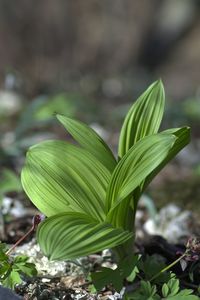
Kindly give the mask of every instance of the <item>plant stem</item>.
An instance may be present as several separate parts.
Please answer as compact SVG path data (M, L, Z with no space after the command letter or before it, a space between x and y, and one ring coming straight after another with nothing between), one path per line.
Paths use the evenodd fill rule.
M161 273L163 273L171 268L176 264L182 259L186 256L186 252L184 252L179 258L174 261L169 265L164 268L156 274L149 280L150 282L157 278Z
M32 222L32 226L27 233L18 240L6 253L6 255L8 255L15 249L17 245L21 243L31 232L35 230L38 225L44 218L44 216L38 214L34 216Z
M17 245L21 243L35 228L35 225L33 225L26 234L19 239L6 253L6 255L8 255L15 249Z

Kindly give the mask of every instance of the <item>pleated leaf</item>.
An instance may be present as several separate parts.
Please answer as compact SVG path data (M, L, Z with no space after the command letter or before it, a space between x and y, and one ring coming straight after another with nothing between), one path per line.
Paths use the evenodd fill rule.
M142 194L146 188L149 184L162 169L166 166L168 162L174 158L177 154L179 152L189 143L190 139L190 128L188 127L183 127L181 128L175 128L166 130L160 133L161 134L172 134L176 136L176 140L169 152L166 158L150 173L135 191L133 192L131 202L131 206L134 210L137 209L137 204ZM120 207L124 202L117 208L119 215ZM115 219L119 220L118 219L117 214L115 211ZM114 222L113 222L114 225L118 223Z
M112 172L116 165L116 161L113 155L113 154L108 146L100 136L91 128L85 124L81 122L74 119L72 119L62 115L57 115L58 120L61 122L66 129L80 145L90 152L93 155L111 172Z
M138 99L132 106L129 111L124 121L121 131L119 141L118 155L121 159L133 145L138 141L144 137L150 135L157 133L163 116L165 99L164 88L160 80L152 84Z
M133 234L122 229L116 229L108 223L102 222L98 222L84 214L72 212L73 213L63 213L50 217L39 226L37 233L37 239L42 250L45 255L52 260L60 260L73 259L100 251L107 248L112 248L120 244L125 242L131 238Z
M111 208L115 208L124 199L134 191L143 181L167 156L176 139L175 135L169 134L155 134L157 135L148 136L144 138L135 144L119 162L115 169L113 173L108 187L107 194L106 203L108 210Z
M190 128L188 127L183 127L181 128L174 128L166 130L160 133L161 134L165 135L166 134L174 134L172 135L176 136L176 140L169 152L166 158L160 163L156 169L154 169L152 173L145 179L141 192L141 194L146 187L153 179L164 167L167 163L175 157L190 141Z
M45 141L35 146L31 147L27 154L25 166L22 171L22 176L21 176L23 188L29 197L39 210L47 216L51 216L66 211L72 211L83 212L99 220L104 220L105 216L105 200L106 190L111 176L108 170L93 156L84 149L67 143L62 141Z

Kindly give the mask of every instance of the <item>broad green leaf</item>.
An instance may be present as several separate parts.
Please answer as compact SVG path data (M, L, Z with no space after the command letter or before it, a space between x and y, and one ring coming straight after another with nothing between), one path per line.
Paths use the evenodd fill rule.
M162 169L166 166L168 162L174 158L177 154L179 152L189 143L190 139L190 128L188 127L183 127L181 128L174 128L166 130L160 133L161 134L172 134L176 136L176 140L174 144L170 150L166 158L150 173L140 185L137 190L134 191L132 200L131 204L134 210L135 209L136 209L138 201L146 188L149 184Z
M120 161L116 167L113 173L108 187L107 194L107 206L108 210L113 209L120 204L120 202L132 193L151 172L166 158L176 139L175 135L169 134L155 134L157 135L148 136L144 138L135 144Z
M114 228L113 226L105 222L100 222L100 223L84 214L72 212L70 213L62 213L49 218L40 224L37 233L37 239L44 254L52 260L58 260L73 259L81 256L85 256L107 248L112 248L126 241L132 237L132 233L119 229Z
M145 179L167 156L176 139L175 135L169 134L155 134L157 135L148 136L136 143L119 162L112 175L108 188L106 202L109 212L107 215L107 221L111 222L116 227L121 227L128 229L133 226L134 216L136 208L134 205L132 215L130 215L131 208L130 205L132 197Z
M93 155L111 172L112 172L115 167L116 163L116 161L113 155L113 154L108 146L98 134L91 128L85 124L81 122L74 119L72 119L62 115L57 115L58 120L61 122L66 129L80 145Z
M175 128L166 130L160 133L161 134L165 135L166 134L174 134L172 135L176 136L176 140L172 147L171 148L166 158L155 168L151 174L147 177L142 185L140 196L146 187L153 179L164 167L168 162L174 158L177 154L179 152L189 143L190 139L190 128L188 127L183 127L181 128Z
M22 184L25 191L31 200L41 212L47 216L51 216L58 213L71 211L84 212L99 220L105 220L105 203L106 189L110 179L110 174L108 170L86 150L62 141L46 141L30 148L27 154L26 163L22 171Z
M190 128L188 127L184 127L182 128L175 128L166 130L160 133L161 134L165 135L167 134L171 134L175 136L176 138L175 142L169 151L168 154L165 159L161 161L157 167L150 173L140 185L140 187L135 190L133 194L133 200L132 204L134 209L136 209L138 200L145 189L153 179L165 166L169 161L175 157L180 150L181 150L189 143L190 139ZM126 206L124 202L120 205L123 206L120 208L119 206L118 210L119 211L114 213L118 215L112 216L113 220L118 220L120 219L120 214L125 215ZM114 221L113 225L114 223L117 227L117 225L116 221ZM130 209L127 204L127 210Z
M163 116L165 99L164 88L160 80L152 84L138 99L132 106L129 111L124 121L121 131L119 140L119 144L118 155L121 159L133 145L138 141L144 137L150 135L157 133Z

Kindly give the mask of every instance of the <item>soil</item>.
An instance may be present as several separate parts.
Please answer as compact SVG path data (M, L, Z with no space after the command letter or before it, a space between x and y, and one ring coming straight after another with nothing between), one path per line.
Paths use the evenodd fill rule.
M39 276L31 280L26 278L23 284L16 287L15 292L25 300L55 300L59 299L63 300L67 299L80 300L78 299L89 300L95 299L102 300L110 299L114 300L121 299L121 295L115 291L111 286L107 287L99 294L90 294L89 283L82 274L70 274L69 269L65 276L64 274L57 276ZM144 257L147 255L160 255L168 265L178 258L177 253L184 252L185 246L182 244L177 244L175 245L168 242L161 236L150 236L146 234L141 238L136 240L136 250ZM26 233L32 224L32 216L28 215L18 218L14 218L4 223L4 237L1 237L3 242L14 243ZM200 267L195 269L193 283L190 279L189 272L190 263L184 272L183 272L179 263L171 270L177 275L180 280L182 288L191 288L196 292L198 289L200 278ZM96 269L102 265L105 262L100 253L96 257L94 256L88 257L88 264ZM33 238L34 233L24 241L25 244Z
M41 277L28 281L22 285L16 287L15 292L26 300L54 300L59 299L63 300L80 299L101 300L112 299L114 300L121 299L121 296L114 290L110 287L105 288L102 292L97 295L90 293L89 286L90 283L84 277L79 275L75 276L71 276L63 276L51 278ZM162 236L146 236L145 241L137 241L136 244L138 250L144 257L147 255L157 255L163 259L168 265L178 258L179 253L184 252L185 248L184 245L175 245L168 243ZM200 278L200 267L197 268L194 273L194 281L191 283L189 276L189 269L192 263L191 262L183 273L180 264L175 265L172 270L180 280L181 286L183 288L192 288L194 291L198 289ZM127 288L132 289L129 285Z

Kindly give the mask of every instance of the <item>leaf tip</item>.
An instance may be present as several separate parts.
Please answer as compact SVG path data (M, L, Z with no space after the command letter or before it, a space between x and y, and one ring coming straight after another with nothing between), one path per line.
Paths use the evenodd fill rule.
M61 121L61 120L64 116L64 115L57 113L55 115L58 120Z

